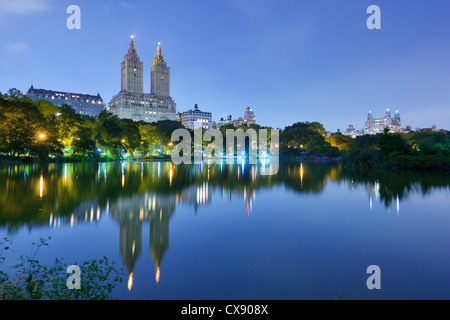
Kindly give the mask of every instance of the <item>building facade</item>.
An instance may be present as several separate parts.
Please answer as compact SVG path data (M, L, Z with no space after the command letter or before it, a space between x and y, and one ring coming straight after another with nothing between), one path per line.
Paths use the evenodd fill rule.
M369 112L365 126L364 130L364 134L369 134L373 135L375 134L382 133L386 127L392 132L402 133L403 131L401 127L401 120L400 115L397 110L392 118L391 113L389 107L385 113L385 118L374 118L374 117L371 111Z
M151 94L160 97L170 97L170 69L165 61L161 52L160 43L158 43L157 54L152 62L151 73Z
M199 128L212 129L212 112L205 112L198 109L198 105L195 104L194 110L189 110L181 113L181 122L185 127L193 130Z
M64 104L71 106L79 114L89 116L97 117L99 113L105 109L105 105L102 98L101 98L100 94L94 95L65 92L41 89L35 89L32 84L30 88L25 95L33 101L41 100L45 100L50 102L58 106L62 106Z
M150 93L143 93L143 63L137 53L133 36L132 36L129 49L121 65L121 91L111 99L108 105L109 111L115 114L120 118L128 118L136 121L155 122L163 120L176 120L176 104L170 96L170 69L167 65L162 56L160 44L158 43L157 53L151 67L151 84Z
M134 40L134 36L131 36L130 46L128 50L127 54L125 54L124 60L121 64L121 91L133 93L142 94L143 92L143 62L141 62L136 50Z
M256 118L254 112L250 107L251 106L247 106L246 110L245 111L243 120L248 124L256 124Z
M345 132L342 132L342 135L349 136L353 138L357 138L355 137L359 136L363 135L363 130L359 130L355 129L353 125L351 123L346 130Z

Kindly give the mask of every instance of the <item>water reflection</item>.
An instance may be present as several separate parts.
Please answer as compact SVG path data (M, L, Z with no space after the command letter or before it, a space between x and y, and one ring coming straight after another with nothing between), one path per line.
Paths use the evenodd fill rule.
M262 175L260 166L241 163L231 165L227 164L175 165L169 162L150 162L136 161L93 164L53 164L42 167L38 165L20 165L0 167L0 228L6 228L10 235L26 224L30 228L42 225L58 228L65 226L75 227L78 223L98 223L104 214L109 215L120 225L119 250L128 270L128 289L132 290L134 268L143 251L142 237L144 222L149 222L150 243L149 248L155 267L155 283L160 281L162 260L169 247L169 223L179 204L193 206L195 213L199 207L211 205L213 194L221 194L224 199L238 198L246 204L246 215L251 215L258 189L282 186L298 194L320 194L329 181L347 185L349 190L365 189L368 199L368 205L371 211L376 202L383 204L388 212L394 207L399 215L401 202L411 194L427 194L435 188L449 188L450 178L444 174L396 173L385 171L368 171L343 168L336 165L322 165L303 163L282 163L276 175Z
M168 162L120 162L115 163L85 164L53 164L43 167L36 165L17 165L0 167L0 227L7 227L11 232L25 224L36 225L48 223L52 219L57 221L61 216L74 223L81 221L94 221L106 207L108 202L115 204L129 202L130 211L126 215L132 215L131 207L142 202L142 208L155 208L155 200L148 200L165 196L175 203L184 202L197 207L211 202L212 189L222 188L223 197L229 197L233 194L237 195L250 205L255 201L255 191L261 188L269 188L281 185L298 193L319 193L323 191L328 180L347 184L350 191L362 186L366 190L370 208L376 202L382 202L387 210L393 203L400 211L400 202L410 194L417 193L425 195L437 188L448 188L450 176L439 173L419 173L357 170L342 168L335 165L319 165L303 163L284 163L276 175L261 175L261 168L255 165L230 164L207 165L178 165Z

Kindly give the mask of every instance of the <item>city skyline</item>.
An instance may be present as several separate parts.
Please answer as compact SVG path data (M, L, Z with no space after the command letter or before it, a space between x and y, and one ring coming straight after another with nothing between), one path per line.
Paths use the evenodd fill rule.
M34 1L35 7L28 0L2 2L0 29L5 40L0 50L1 68L0 91L4 93L12 87L25 93L32 83L37 88L101 95L105 101L110 101L120 88L120 70L116 67L123 59L123 53L132 34L139 43L139 52L144 64L144 88L150 88L150 60L159 41L172 68L171 94L177 103L177 111L185 111L196 103L213 114L214 122L230 113L236 119L248 104L258 112L258 124L282 128L296 122L319 121L329 131L344 130L349 123L361 129L369 109L380 115L386 108L401 110L403 122L413 127L430 128L434 123L439 128L450 129L449 91L446 87L450 79L450 45L445 41L450 34L450 27L445 24L445 13L450 4L438 0L433 7L424 1L413 3L401 1L394 4L383 0L372 2L321 1L313 3L284 1L282 5L274 1L219 1L212 3L205 1L170 1L162 3L149 3L142 1L99 1L94 4L84 0L76 3L81 9L81 30L68 30L66 8L73 3L47 0ZM370 30L366 28L367 6L377 4L381 7L382 30Z

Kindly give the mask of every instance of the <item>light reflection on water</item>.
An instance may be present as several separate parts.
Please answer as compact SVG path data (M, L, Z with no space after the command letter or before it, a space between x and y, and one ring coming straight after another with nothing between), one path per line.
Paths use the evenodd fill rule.
M442 283L450 283L450 276L445 272L450 266L446 244L450 239L448 231L449 177L441 174L367 172L342 168L336 165L292 162L282 163L276 176L261 175L261 167L246 163L207 165L176 165L170 162L135 161L93 164L65 164L0 166L0 233L12 239L17 254L29 252L29 244L41 236L52 235L53 240L40 258L49 263L62 256L67 260L80 261L106 255L117 261L126 263L127 280L115 292L119 298L145 299L149 296L162 299L332 299L359 283L359 289L348 294L348 298L449 298L449 290ZM365 267L377 263L383 271L383 289L376 292L365 289ZM404 274L405 264L414 271L415 283Z

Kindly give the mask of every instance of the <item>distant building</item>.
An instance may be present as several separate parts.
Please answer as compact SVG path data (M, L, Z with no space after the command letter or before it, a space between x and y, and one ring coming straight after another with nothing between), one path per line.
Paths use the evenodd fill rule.
M96 116L105 109L105 105L102 98L101 98L100 94L94 95L65 92L41 89L35 89L32 84L30 88L25 95L33 101L41 100L45 100L51 102L56 105L59 106L66 104L72 107L78 113L82 115L92 116Z
M137 121L154 122L162 120L176 120L176 104L170 96L170 69L167 65L162 56L160 44L158 42L157 52L152 63L151 72L151 93L143 93L143 62L141 62L135 47L134 37L132 36L127 54L124 55L124 60L121 64L121 91L111 99L108 105L109 111L115 114L120 118L127 118Z
M193 129L193 130L198 128L211 129L212 127L212 113L199 110L197 104L195 104L194 109L195 110L189 110L181 113L181 121L183 125L187 128Z
M371 111L369 112L365 126L364 130L364 134L372 134L372 135L384 132L385 127L389 128L390 132L395 132L402 133L400 114L397 110L392 118L391 113L388 107L385 113L385 118L374 118L374 117Z
M233 125L237 128L243 126L247 124L245 120L241 117L238 118L233 120Z
M254 112L250 107L251 106L247 106L244 116L243 120L247 123L250 124L256 124L256 120Z
M227 115L226 119L222 118L224 117L220 118L220 119L216 124L216 128L219 129L223 126L229 124L233 124L232 115Z
M352 124L350 124L345 132L342 132L342 135L349 136L353 138L357 138L355 137L359 136L363 135L363 130L356 130Z
M227 119L221 118L219 122L215 125L218 129L224 125L231 124L235 126L235 127L248 126L252 124L256 124L256 118L254 112L250 107L251 106L247 106L246 111L245 109L244 117L240 117L233 120L231 115L227 115Z

